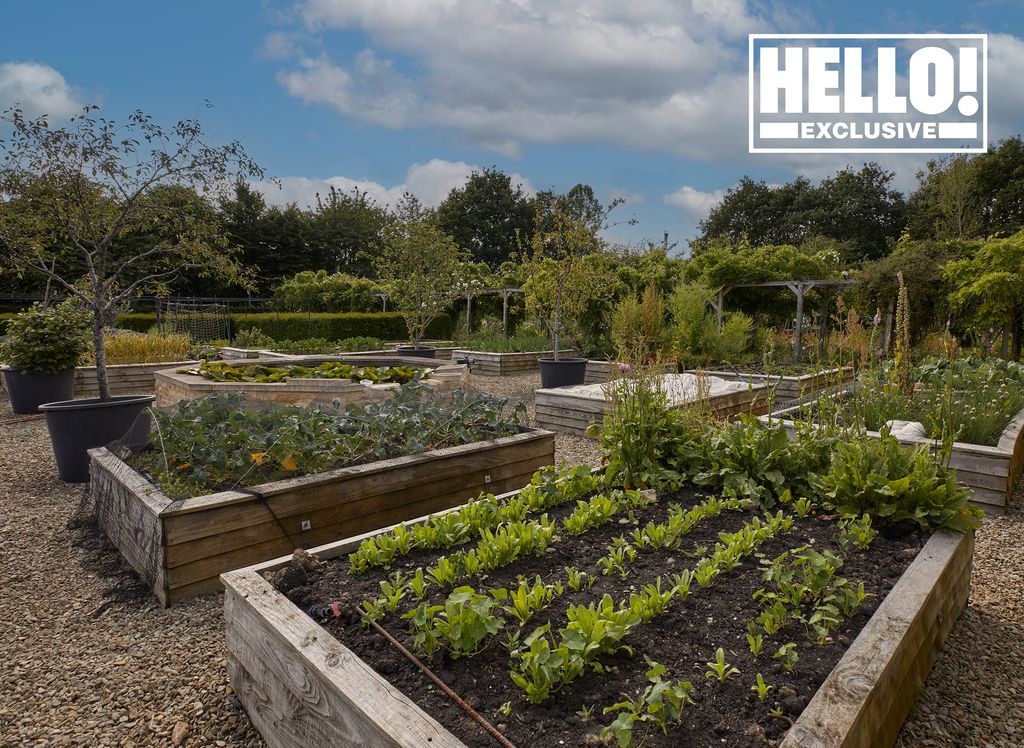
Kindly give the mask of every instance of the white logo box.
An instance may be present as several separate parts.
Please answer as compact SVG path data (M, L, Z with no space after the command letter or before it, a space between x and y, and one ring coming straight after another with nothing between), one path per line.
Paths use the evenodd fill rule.
M988 143L988 40L986 34L749 34L749 153L985 153Z

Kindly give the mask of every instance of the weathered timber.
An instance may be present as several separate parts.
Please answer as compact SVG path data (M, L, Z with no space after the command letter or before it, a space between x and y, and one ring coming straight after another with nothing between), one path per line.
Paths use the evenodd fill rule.
M543 428L568 433L583 435L591 424L601 422L611 407L605 398L592 397L568 391L564 388L535 390L535 409L537 425ZM702 406L708 408L717 418L730 419L742 413L764 414L769 408L767 385L760 384L707 397ZM684 408L689 404L684 403L675 407Z
M148 394L155 392L155 372L198 365L199 361L187 360L186 361L111 365L107 366L107 377L111 395ZM96 366L82 366L75 369L75 398L98 397L98 386L96 380Z
M453 748L466 746L271 586L262 575L285 565L291 556L283 557L224 574L229 675L237 696L270 747L316 748L352 744L377 746L440 745ZM862 748L891 746L938 652L968 597L974 537L940 530L927 543L863 629L784 739L781 748ZM365 538L389 531L390 527L309 549L322 559L337 558L356 549Z
M515 352L505 353L501 352L478 351L458 348L452 351L451 358L452 362L458 362L464 358L473 360L471 367L473 374L484 376L510 376L539 371L539 358L553 356L553 351ZM559 354L564 357L570 357L575 355L575 350L562 350Z
M893 745L901 727L955 621L966 605L969 592L973 550L973 535L940 531L931 538L876 611L822 685L781 743L781 748L883 748Z
M154 593L164 605L216 588L221 573L305 547L370 530L458 505L482 492L502 492L527 485L535 471L554 462L554 434L531 428L519 434L489 441L467 444L229 491L173 501L105 448L91 450L92 493L102 527L130 564L153 586Z

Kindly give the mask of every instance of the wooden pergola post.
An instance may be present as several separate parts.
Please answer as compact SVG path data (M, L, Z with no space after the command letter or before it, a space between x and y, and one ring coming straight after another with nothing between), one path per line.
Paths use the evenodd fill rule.
M502 314L503 326L503 333L506 338L509 336L508 323L508 303L510 291L509 289L501 289L501 293L503 301L503 310Z
M788 288L797 296L793 349L794 361L798 363L801 359L802 347L802 328L804 295L805 287L802 282L788 284Z
M472 302L473 295L467 292L466 295L467 308L466 309L466 330L467 336L471 331L471 324Z

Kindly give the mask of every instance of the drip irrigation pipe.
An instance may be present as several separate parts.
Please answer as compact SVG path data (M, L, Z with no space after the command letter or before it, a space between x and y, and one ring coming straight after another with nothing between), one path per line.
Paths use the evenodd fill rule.
M386 639L389 643L418 668L458 706L482 727L504 748L515 748L517 747L484 717L474 709L412 653L407 649L385 629L365 613L360 606L356 605L352 608L360 618ZM309 612L315 617L340 617L343 613L341 603L335 602L325 606L317 606L319 615L315 616L313 610Z

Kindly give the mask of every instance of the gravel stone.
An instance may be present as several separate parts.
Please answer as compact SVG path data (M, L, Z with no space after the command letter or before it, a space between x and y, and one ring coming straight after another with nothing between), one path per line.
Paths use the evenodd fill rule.
M0 682L0 744L26 746L263 746L262 741L233 696L226 672L221 594L211 594L162 610L146 588L97 531L68 520L83 516L84 487L59 483L44 422L36 421L0 426L0 660L5 670ZM1024 746L1024 545L1024 482L1020 483L1008 514L987 520L978 532L969 607L958 621L896 743L899 748L987 746ZM471 377L471 384L482 391L526 402L533 424L532 391L539 387L539 374L499 378ZM556 461L600 466L601 457L595 440L557 433ZM0 420L12 417L8 400L0 397Z

